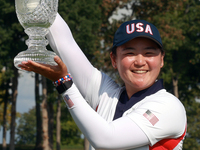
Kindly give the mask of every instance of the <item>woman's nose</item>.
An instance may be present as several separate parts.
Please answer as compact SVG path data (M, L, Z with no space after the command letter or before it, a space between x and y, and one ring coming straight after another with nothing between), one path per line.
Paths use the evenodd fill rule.
M136 55L135 58L134 64L137 66L144 66L146 64L145 57L143 55L139 54L140 55Z

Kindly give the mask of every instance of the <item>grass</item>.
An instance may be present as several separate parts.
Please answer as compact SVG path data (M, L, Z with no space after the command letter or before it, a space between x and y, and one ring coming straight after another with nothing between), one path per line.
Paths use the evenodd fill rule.
M15 150L33 150L34 146L35 145L15 145ZM84 149L83 146L69 146L63 145L62 147L61 145L61 150L83 150ZM0 150L2 150L2 146L0 143ZM9 145L7 145L7 149L5 150L9 150ZM56 150L56 147L54 147L54 150Z
M83 150L84 149L83 146L61 146L61 150ZM56 150L56 148L53 149Z

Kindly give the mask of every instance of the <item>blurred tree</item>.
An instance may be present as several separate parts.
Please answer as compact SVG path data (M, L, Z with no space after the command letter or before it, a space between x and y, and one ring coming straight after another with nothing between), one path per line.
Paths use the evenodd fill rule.
M60 150L61 144L60 146L61 142L61 119L60 121L61 113L61 96L59 96L58 99L57 103L57 107L56 122L56 150Z
M15 131L16 107L17 87L17 83L18 73L15 69L13 65L13 59L16 54L23 48L22 44L22 40L23 34L21 34L22 30L22 28L19 24L15 13L14 6L14 1L12 0L1 0L0 3L0 17L1 15L0 22L0 30L1 28L0 35L0 65L0 70L4 69L5 73L4 72L4 76L2 76L4 83L5 92L5 96L3 100L5 103L4 112L4 118L6 118L5 116L7 115L6 112L7 107L8 99L11 100L12 104L11 117L11 124L10 128L11 132L10 139L10 150L14 150L14 139ZM5 127L6 121L5 119L4 121L3 138L5 139L6 131ZM3 149L5 149L6 145L5 140L4 141L3 145ZM10 93L6 90L10 89L11 91Z
M6 127L9 127L9 125L11 121L11 106L9 103L6 110L7 110L6 114L7 112L6 118L7 122L6 123ZM3 125L3 121L4 107L5 104L4 103L0 103L0 121L1 127ZM18 115L19 116L20 116L19 112Z
M35 106L36 112L35 110L36 120L36 139L35 148L33 149L38 150L42 149L42 123L41 108L40 106L41 100L39 93L39 82L40 84L39 78L39 74L35 73L35 78L34 76L35 82L35 102L36 106L35 104L36 108Z
M12 94L11 101L12 105L11 110L11 117L10 132L10 150L14 150L15 148L15 143L14 145L15 139L15 135L16 119L16 105L18 90L17 91L18 81L18 71L13 65L14 75L12 78Z
M200 27L199 29L200 23L200 16L199 18L200 12L199 13L200 6L200 2L196 0L188 0L185 4L185 12L183 17L182 18L184 23L185 23L183 27L182 25L183 33L185 36L185 40L184 44L179 51L180 51L179 55L182 59L182 63L185 63L180 70L181 70L181 77L179 81L179 89L180 98L184 103L186 107L188 119L188 131L187 129L188 135L187 133L186 139L184 143L184 149L200 149L200 134L199 129L200 125L200 121L199 117L200 113L200 105L199 101L197 104L196 98L200 98L200 72L199 68L200 64Z
M55 111L53 110L57 108L55 106L54 108L54 103L55 105L58 101L58 94L53 85L51 81L49 80L47 80L47 103L48 119L48 126L49 130L48 128L49 141L49 145L51 148L52 149L53 149L54 139L54 126L56 125L54 125L56 118L54 114Z
M101 21L101 13L99 5L100 5L102 0L71 0L67 1L61 0L59 2L59 12L64 19L68 24L71 30L76 41L88 58L90 61L94 57L93 53L97 50L99 49L100 45L98 34L100 29Z
M101 24L101 28L98 35L101 44L98 48L94 53L94 57L92 61L92 64L99 69L102 70L111 76L115 80L120 83L118 73L117 75L116 70L114 70L111 64L110 57L110 50L112 46L113 38L116 31L121 24L121 23L127 19L125 18L130 16L128 15L124 15L119 12L121 10L127 11L132 10L127 6L129 6L129 2L131 2L131 0L124 0L118 1L120 0L114 1L102 0L102 2L100 6L101 10L101 18L102 22ZM118 16L116 18L112 18L113 16L114 15ZM122 15L122 18L119 18L120 15Z
M62 112L61 119L61 143L64 145L70 145L68 146L77 145L82 145L83 143L83 139L81 139L81 135L82 135L81 131L80 131L75 123L72 118L64 102L62 102L61 111Z
M16 141L17 144L35 144L36 140L36 124L35 120L36 120L35 112L35 108L33 108L28 111L28 112L21 114L21 117L19 118L19 122L17 127L16 130L17 137L15 141Z
M49 144L49 131L48 120L49 120L48 116L47 103L47 81L45 80L47 80L43 75L42 78L42 102L41 106L42 116L42 126L43 136L42 134L43 142L43 150L50 150L52 149Z

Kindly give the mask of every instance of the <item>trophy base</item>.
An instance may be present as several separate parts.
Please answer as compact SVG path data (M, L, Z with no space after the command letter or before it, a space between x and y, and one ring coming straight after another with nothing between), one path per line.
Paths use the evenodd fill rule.
M32 60L32 61L43 64L48 64L54 66L58 64L54 61L54 57L56 56L56 53L50 51L44 50L46 51L40 50L25 50L27 51L23 51L18 54L14 59L14 65L17 69L22 70L18 65L20 64L24 61Z

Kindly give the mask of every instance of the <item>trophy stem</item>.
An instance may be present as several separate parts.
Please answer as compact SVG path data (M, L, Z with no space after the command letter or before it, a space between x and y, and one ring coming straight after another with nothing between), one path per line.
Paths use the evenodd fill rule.
M29 48L25 51L20 52L14 59L14 65L19 69L21 69L17 66L23 61L31 60L36 62L39 63L47 64L52 65L56 65L56 64L53 57L57 55L53 52L47 50L46 47L48 44L48 39L47 41L45 37L47 33L48 34L49 31L48 28L36 27L30 27L25 30L25 33L30 37L28 38L30 39L26 40L26 44L28 47Z
M45 52L46 48L47 44L48 46L48 40L45 39L46 34L48 33L48 29L47 28L35 27L30 27L32 28L27 28L25 31L25 32L29 37L28 41L27 39L26 42L27 47L28 45L28 50L44 50Z

